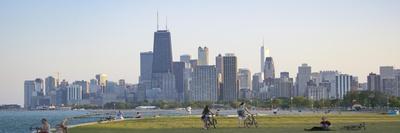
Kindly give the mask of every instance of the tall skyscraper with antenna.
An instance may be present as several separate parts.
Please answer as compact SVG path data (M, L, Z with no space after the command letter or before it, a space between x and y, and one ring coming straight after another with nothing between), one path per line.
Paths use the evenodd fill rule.
M261 64L260 68L260 72L264 72L265 61L266 57L270 57L269 53L269 49L267 47L266 49L264 45L264 41L263 39L263 44L260 49L260 57L261 55L260 60L260 66Z
M171 36L169 31L166 25L165 30L161 30L159 29L158 20L158 11L157 13L157 30L154 34L153 54L152 73L152 92L157 95L155 95L153 100L159 100L176 101L177 99L177 91L175 85L175 76L173 72L173 64L172 51Z

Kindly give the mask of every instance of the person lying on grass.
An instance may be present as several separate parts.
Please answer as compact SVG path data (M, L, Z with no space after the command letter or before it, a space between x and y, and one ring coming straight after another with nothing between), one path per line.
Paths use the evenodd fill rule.
M209 107L207 104L203 110L202 114L201 119L202 120L204 125L203 128L204 129L208 129L207 121L208 122L210 118L209 114L210 115L213 115L212 111L210 111Z
M323 120L320 122L320 126L318 127L314 127L310 129L303 129L306 131L330 131L331 122L327 120L327 117L323 116L325 117L320 118Z

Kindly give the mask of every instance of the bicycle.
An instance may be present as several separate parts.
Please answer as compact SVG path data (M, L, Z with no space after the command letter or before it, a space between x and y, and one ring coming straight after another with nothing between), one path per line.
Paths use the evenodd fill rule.
M214 115L209 115L212 116L208 118L206 122L207 128L207 129L212 126L215 130L217 123L217 119L215 119Z
M256 128L258 128L258 124L255 118L255 115L253 114L248 114L246 119L244 120L244 124L246 128L251 128L249 127L254 126Z
M347 130L353 130L354 131L361 130L363 130L361 129L366 130L366 126L365 122L362 123L354 125L348 125L343 127L342 129Z
M41 129L40 127L30 127L29 130L33 133L40 133Z

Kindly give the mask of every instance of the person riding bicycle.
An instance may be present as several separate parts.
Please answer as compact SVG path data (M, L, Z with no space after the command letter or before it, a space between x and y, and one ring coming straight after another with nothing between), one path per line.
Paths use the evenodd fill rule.
M250 114L252 114L247 108L244 102L241 102L241 103L238 109L237 108L238 118L238 126L240 129L240 125L241 121L244 121L247 117L247 113Z
M202 114L201 119L202 120L204 125L203 128L204 129L208 129L207 121L208 122L210 118L210 115L214 115L211 110L210 110L208 105L207 104L203 110Z

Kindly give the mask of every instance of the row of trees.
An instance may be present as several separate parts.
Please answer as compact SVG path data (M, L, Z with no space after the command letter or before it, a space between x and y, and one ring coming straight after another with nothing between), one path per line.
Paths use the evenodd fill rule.
M380 92L368 91L359 91L355 92L350 92L341 100L337 99L329 100L311 100L304 97L282 98L278 98L263 100L254 99L252 100L241 100L233 102L189 102L181 103L177 102L157 101L147 101L131 103L117 102L107 103L101 107L93 105L84 105L74 106L74 108L97 109L133 109L138 106L156 106L162 109L184 108L189 106L193 108L202 108L206 105L212 105L218 104L220 108L237 108L240 102L245 102L253 107L260 108L277 108L286 109L295 108L299 109L304 108L310 108L319 109L326 108L347 107L351 107L356 104L361 105L365 107L375 108L390 107L400 107L400 98L391 96L385 94Z

